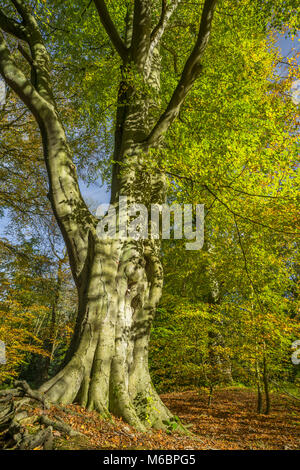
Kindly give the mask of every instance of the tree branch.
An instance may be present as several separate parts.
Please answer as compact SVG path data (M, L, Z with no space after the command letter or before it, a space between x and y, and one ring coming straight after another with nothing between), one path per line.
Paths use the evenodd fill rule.
M161 28L163 25L164 21L167 11L167 0L161 0L161 13L160 18L158 23L153 30L151 34L151 40L153 41L158 32Z
M200 26L197 41L191 53L186 62L179 82L164 113L162 115L146 140L145 143L149 145L157 144L166 132L178 114L181 106L201 71L201 66L200 62L205 51L209 40L214 12L217 4L217 0L206 0L203 8Z
M8 84L16 93L35 117L40 127L44 151L44 155L49 181L49 198L56 218L59 224L67 246L75 281L78 282L79 276L85 261L87 250L87 227L91 228L95 223L80 193L75 167L72 161L72 155L68 144L63 126L52 98L52 87L48 64L49 58L41 37L35 20L32 16L28 30L28 41L34 61L34 68L37 74L37 89L17 66L11 55L3 35L0 30L0 73ZM79 212L82 223L77 223Z
M26 30L24 26L13 19L9 18L0 10L0 28L5 32L12 35L21 40L26 40Z
M25 76L21 70L17 66L11 56L3 35L0 30L0 73L6 82L15 92L21 99L27 107L34 115L38 122L41 122L41 112L43 101L41 97L32 84Z
M11 2L14 6L17 11L20 15L25 23L30 23L31 16L28 10L23 1L24 0L11 0Z
M31 79L35 91L49 103L55 107L55 101L52 93L51 86L49 86L50 80L50 62L48 54L44 45L42 36L37 23L34 17L30 12L23 0L10 0L18 13L22 17L23 23L21 24L14 20L7 18L0 10L0 27L3 31L7 32L24 41L28 44L31 53L31 57L23 47L19 43L18 48L20 52L30 65L32 70ZM11 59L11 66L17 67L13 60L10 58L9 49L6 63ZM23 100L19 92L15 89L16 84L9 84ZM36 119L38 117L34 112ZM29 106L26 101L26 106ZM33 112L32 108L29 109Z
M242 215L236 212L232 209L219 197L212 191L210 187L209 188L206 184L202 186L220 203L234 216L240 219L253 224L258 225L271 230L278 233L282 233L288 235L295 235L299 236L297 232L291 232L272 227L264 223Z
M25 59L30 65L31 66L33 66L33 60L29 53L26 51L22 45L23 44L18 43L18 49L19 51Z
M256 296L258 304L262 312L263 314L264 312L264 307L261 301L260 294L260 293L253 281L252 277L249 270L248 265L246 254L242 240L241 233L238 225L237 220L236 214L233 214L234 224L235 222L235 227L237 232L238 240L242 252L244 263L244 265L245 271L251 286Z
M132 34L131 51L131 58L142 72L146 71L145 70L145 66L149 56L150 41L151 33L151 2L148 0L135 0L134 5L133 30Z
M128 54L128 50L122 40L112 20L107 8L104 0L94 0L94 3L97 9L99 16L100 20L108 35L112 43L122 59L125 60Z
M167 2L166 0L162 0L162 6L160 19L158 23L154 29L151 34L150 53L154 52L153 51L157 46L159 42L163 35L167 25L172 15L175 11L181 1L182 0L173 0L173 2L169 8L167 8Z
M148 78L150 75L154 52L158 46L163 35L166 27L172 15L178 6L181 0L173 0L173 2L169 8L167 8L167 0L162 0L162 4L160 20L152 32L150 36L150 43L148 48L148 52L146 64L146 77Z
M30 53L28 53L22 45L21 43L18 43L18 49L26 61L27 61L31 68L31 81L32 85L36 88L38 85L38 77L36 71L35 65L32 57Z

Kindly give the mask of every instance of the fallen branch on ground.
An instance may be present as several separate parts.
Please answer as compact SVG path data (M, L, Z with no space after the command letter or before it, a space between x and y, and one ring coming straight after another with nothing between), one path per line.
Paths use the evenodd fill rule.
M31 411L36 407L37 403L42 404L43 410L50 408L50 404L40 392L31 389L27 382L23 381L15 381L14 388L0 391L0 449L32 450L35 449L52 450L53 446L53 429L57 430L62 434L68 435L72 437L82 435L81 433L75 431L66 423L62 421L53 421L44 414L40 416L32 414ZM33 426L29 434L27 426Z

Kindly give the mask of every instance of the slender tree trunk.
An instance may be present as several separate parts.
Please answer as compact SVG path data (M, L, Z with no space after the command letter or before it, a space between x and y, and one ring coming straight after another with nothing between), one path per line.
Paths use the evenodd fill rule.
M266 403L265 414L269 414L270 412L271 402L269 388L269 380L268 371L267 362L265 354L264 353L263 364L263 376L264 388Z
M211 406L213 397L214 386L212 384L209 388L208 406L209 407Z
M262 412L262 404L263 406L262 399L262 393L260 383L257 383L257 410L258 414L261 414Z
M209 266L208 271L208 275L210 290L207 297L207 300L209 304L210 318L210 327L208 333L208 346L210 366L214 376L215 384L230 385L233 383L231 367L231 362L226 350L225 342L221 330L222 326L221 322L216 319L215 308L221 304L221 297L220 286L213 271Z
M262 399L262 395L260 379L260 374L258 361L256 359L255 371L256 375L257 389L257 413L261 414L262 412L262 406L263 404Z
M59 301L60 298L63 279L62 272L62 265L65 259L59 259L56 279L55 286L55 291L51 311L50 325L48 337L44 343L44 350L48 352L49 356L45 358L45 359L41 368L41 377L40 384L48 380L49 374L49 370L53 354L55 343L56 332L57 324L57 313Z

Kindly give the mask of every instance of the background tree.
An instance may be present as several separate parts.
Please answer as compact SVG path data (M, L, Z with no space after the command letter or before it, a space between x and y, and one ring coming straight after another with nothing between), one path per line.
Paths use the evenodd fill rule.
M42 250L42 244L35 238L22 243L2 247L0 268L1 272L1 292L0 296L1 314L0 324L2 341L6 343L7 357L6 365L1 367L2 378L7 384L7 379L16 376L26 380L33 385L39 385L48 378L48 373L53 374L62 362L74 325L74 313L76 309L76 295L75 288L71 281L70 271L64 258L52 259L45 255Z

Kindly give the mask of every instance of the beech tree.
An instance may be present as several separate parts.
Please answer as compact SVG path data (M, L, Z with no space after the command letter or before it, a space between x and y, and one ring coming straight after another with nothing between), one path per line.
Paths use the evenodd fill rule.
M44 30L47 15L42 22L40 3L20 0L6 0L0 10L0 73L6 82L34 115L40 130L49 184L49 199L67 248L71 268L78 293L78 312L75 330L65 365L53 378L42 385L41 390L51 402L72 403L75 399L82 405L106 415L112 412L142 431L149 427L162 428L172 417L153 387L148 368L148 347L151 324L162 293L163 275L160 257L160 244L159 240L101 239L97 234L98 220L89 210L81 194L71 146L66 133L59 103L55 95L51 57L56 51ZM111 204L119 210L119 196L127 196L129 203L143 203L148 207L154 203L164 203L167 195L167 176L159 164L164 153L170 128L181 112L185 101L201 74L205 74L203 62L215 21L220 27L228 16L227 28L237 28L242 24L230 24L232 8L240 11L247 30L249 24L261 34L266 34L266 29L286 22L292 15L297 3L290 1L244 1L206 0L190 6L189 2L177 0L170 1L144 0L110 2L111 14L104 0L95 0L87 5L81 15L93 6L112 47L112 63L117 53L118 81L111 88L119 89L115 99L114 136L111 187ZM20 68L15 59L15 44L30 69L28 73ZM175 73L169 73L169 60L162 51L162 46L171 50ZM53 17L57 18L64 7L57 2L49 2L49 9L53 8ZM176 48L176 36L171 33L178 23L182 29L180 47ZM162 44L167 34L174 44ZM79 6L73 1L67 12ZM63 36L69 32L59 24ZM78 27L79 33L85 34L84 27Z

